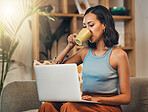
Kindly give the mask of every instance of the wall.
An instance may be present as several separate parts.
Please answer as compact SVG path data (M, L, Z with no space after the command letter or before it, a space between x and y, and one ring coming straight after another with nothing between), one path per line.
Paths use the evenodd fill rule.
M148 9L147 4L148 4L148 0L135 0L135 25L136 29L135 27L136 37L136 76L148 76L148 11L147 13Z

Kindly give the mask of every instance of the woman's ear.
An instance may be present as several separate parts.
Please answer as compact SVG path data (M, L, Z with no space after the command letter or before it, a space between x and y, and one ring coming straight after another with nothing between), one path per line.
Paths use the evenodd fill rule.
M102 25L103 30L105 30L106 26L107 25L103 24Z

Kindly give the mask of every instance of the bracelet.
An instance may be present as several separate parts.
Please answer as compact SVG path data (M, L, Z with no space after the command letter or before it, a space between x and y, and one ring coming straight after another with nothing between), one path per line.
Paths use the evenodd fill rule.
M51 61L54 62L56 64L60 64L60 63L56 58L55 56L54 59Z

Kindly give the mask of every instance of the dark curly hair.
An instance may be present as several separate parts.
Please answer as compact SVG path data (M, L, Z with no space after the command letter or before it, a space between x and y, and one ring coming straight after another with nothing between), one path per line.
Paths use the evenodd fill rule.
M97 19L102 23L100 24L104 24L105 25L104 36L104 40L105 46L110 47L114 46L112 45L117 45L118 43L119 35L115 28L115 26L113 18L109 10L103 6L101 5L96 5L98 6L91 7L88 9L87 10L84 15L84 18L86 14L91 13L95 14L97 17ZM90 48L94 48L96 47L96 43L90 43L88 40L87 43Z

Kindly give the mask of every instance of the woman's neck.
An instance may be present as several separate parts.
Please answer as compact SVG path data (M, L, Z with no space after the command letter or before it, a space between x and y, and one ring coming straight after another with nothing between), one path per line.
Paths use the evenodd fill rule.
M100 51L108 50L109 48L105 46L104 40L102 40L96 43L96 47L95 50Z
M105 54L108 50L109 48L105 46L105 45L104 41L100 41L96 43L96 48L92 50L93 55L97 56L101 56Z

